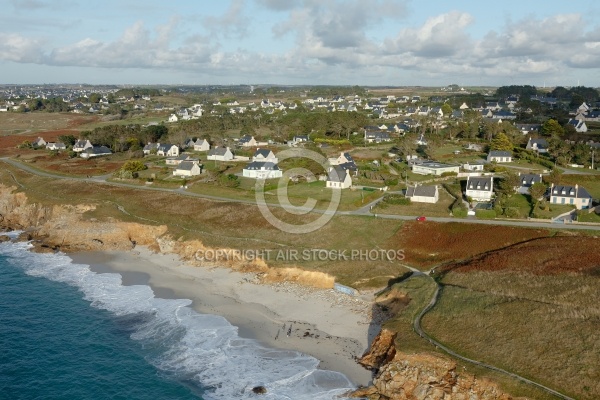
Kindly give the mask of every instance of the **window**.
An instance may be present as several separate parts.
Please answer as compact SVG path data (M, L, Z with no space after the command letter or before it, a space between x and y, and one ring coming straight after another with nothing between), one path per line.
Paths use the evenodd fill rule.
M563 198L565 197L561 198L561 204L565 204L565 198Z
M570 202L571 205L574 204L574 199L572 198L571 197Z

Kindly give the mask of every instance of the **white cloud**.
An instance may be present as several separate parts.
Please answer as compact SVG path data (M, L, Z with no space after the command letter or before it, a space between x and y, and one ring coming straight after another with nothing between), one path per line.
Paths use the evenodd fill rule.
M35 39L31 39L17 34L7 34L5 35L1 35L2 39L0 42L0 60L12 61L26 63L40 63L43 61L42 56L42 49L43 41Z

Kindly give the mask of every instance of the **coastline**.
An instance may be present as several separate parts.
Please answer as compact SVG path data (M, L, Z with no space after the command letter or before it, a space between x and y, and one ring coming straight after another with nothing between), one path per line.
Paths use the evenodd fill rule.
M268 347L294 350L313 356L320 361L318 368L341 372L356 386L365 386L372 382L372 373L356 363L356 358L362 355L380 329L380 325L371 319L372 303L359 297L353 297L330 290L316 289L287 282L272 284L256 283L255 274L238 272L225 268L210 268L185 265L177 255L154 253L144 246L138 246L130 251L100 251L68 253L69 257L76 263L87 264L96 273L120 273L124 285L149 285L158 298L186 298L192 300L192 308L198 312L223 316L233 325L237 327L241 337L254 339Z

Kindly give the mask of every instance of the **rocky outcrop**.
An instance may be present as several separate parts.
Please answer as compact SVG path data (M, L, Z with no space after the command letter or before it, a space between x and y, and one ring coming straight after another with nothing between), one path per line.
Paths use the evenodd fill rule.
M372 343L369 351L363 355L363 357L358 360L359 364L372 371L378 371L381 366L385 365L394 359L396 352L395 341L397 333L383 328Z
M501 391L496 384L486 379L479 379L470 374L457 372L457 366L455 362L439 356L427 354L408 354L396 352L392 360L381 365L372 385L366 388L360 388L353 393L351 397L373 400L509 400L514 398ZM383 359L378 356L383 348L377 348L373 359ZM389 333L384 336L389 338ZM389 354L390 350L385 353Z

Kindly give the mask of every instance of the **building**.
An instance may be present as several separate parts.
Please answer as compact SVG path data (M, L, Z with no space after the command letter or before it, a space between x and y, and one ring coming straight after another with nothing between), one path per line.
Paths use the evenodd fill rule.
M352 180L350 172L340 166L335 166L330 168L327 179L326 184L326 188L339 189L343 189L348 188L352 186Z
M81 139L76 141L72 148L74 152L78 152L79 153L89 148L93 147L92 143L88 140L83 140Z
M179 148L177 145L167 144L160 144L157 146L157 150L156 154L160 156L174 157L179 156Z
M200 139L198 138L193 144L193 150L196 151L209 151L211 147L209 143L206 139Z
M555 204L568 205L572 205L576 207L576 209L587 209L591 207L592 203L592 197L586 189L577 185L574 186L558 185L553 184L550 189L550 203Z
M233 160L234 156L229 147L225 148L220 147L216 147L209 150L207 157L207 160L226 161L228 161Z
M468 162L462 165L463 170L473 172L483 172L484 170L484 163L482 159L481 161L477 161L471 162L473 163Z
M542 183L542 174L533 174L519 173L520 186L517 188L517 192L523 194L529 194L529 189L533 184L538 183Z
M440 176L445 173L454 173L458 174L460 171L460 166L457 165L447 164L431 161L427 161L422 163L412 165L412 172L418 174L425 175L429 175Z
M189 177L193 176L200 175L201 171L201 168L198 161L182 161L173 172L173 176Z
M263 162L253 161L246 166L243 170L243 177L251 178L256 179L266 179L281 178L283 174L277 165L277 164L270 162Z
M533 139L530 137L526 146L526 149L529 150L537 152L538 154L547 153L548 151L548 143L546 139Z
M86 149L80 153L80 157L85 158L90 158L102 156L106 156L112 154L112 152L107 147L103 146L94 146L94 147Z
M238 144L243 147L253 147L257 146L257 142L253 136L245 135L239 139Z
M487 161L489 162L506 163L512 162L512 153L509 151L491 150L493 151L490 151L487 157Z
M493 193L493 176L481 177L474 177L468 176L467 181L465 195L470 198L476 201L490 201L492 197Z
M412 202L432 203L436 203L439 199L439 191L437 185L430 186L422 186L408 187L406 191L406 197L411 199Z
M270 162L276 164L278 163L278 159L272 151L268 149L257 149L252 158L252 161L265 162Z

